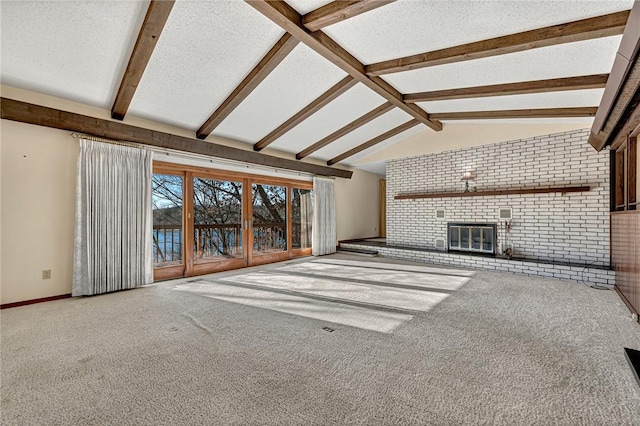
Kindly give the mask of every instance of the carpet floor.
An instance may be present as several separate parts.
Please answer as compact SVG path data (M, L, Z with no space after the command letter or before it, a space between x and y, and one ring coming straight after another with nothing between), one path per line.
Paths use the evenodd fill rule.
M582 284L546 278L442 268L380 258L337 255L315 259L307 258L283 263L161 283L129 291L93 297L67 299L1 311L1 421L7 425L129 424L133 425L230 424L380 424L384 425L535 424L633 425L640 422L640 390L625 359L623 346L640 349L640 329L614 291L592 289Z

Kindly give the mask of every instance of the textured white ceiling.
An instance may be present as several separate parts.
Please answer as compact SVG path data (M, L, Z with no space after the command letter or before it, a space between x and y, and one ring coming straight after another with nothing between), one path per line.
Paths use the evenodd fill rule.
M214 132L215 135L233 138L243 141L255 143L346 76L344 72L330 62L325 60L303 44L299 44L283 61L249 96L240 106L233 111ZM292 76L304 76L304 78L292 78Z
M4 84L64 98L103 108L110 108L113 101L148 6L148 2L107 2L1 1L0 32L2 42L0 78Z
M137 1L11 2L1 1L2 83L110 109L148 5L147 0ZM282 35L282 29L241 0L209 1L177 0L129 109L129 114L195 131L234 89ZM401 0L323 29L365 64L627 9L633 4L633 0L577 1L421 1ZM383 76L403 93L602 73L609 72L621 38L616 36ZM256 142L342 78L346 74L305 46L300 44L213 133L251 144ZM295 154L386 101L383 98L358 84L268 147ZM602 90L595 90L423 103L419 105L431 112L585 106L598 105ZM326 161L410 119L397 108L311 155ZM366 159L371 154L426 129L422 124L344 161L345 165ZM489 129L495 123L536 123L591 122L591 118L569 119L530 119L480 121ZM331 0L287 0L302 15L326 4ZM446 140L448 123L440 135Z
M129 112L134 115L195 130L208 118L285 32L243 1L177 1L173 8L131 104Z
M407 93L505 83L604 73L610 72L622 36L615 36L605 38L534 49L527 51L426 68L382 76L386 80L403 93Z
M557 0L539 1L474 1L438 0L432 1L401 0L322 29L343 47L365 64L416 54L485 39L591 17L631 8L634 0L578 1Z
M384 98L376 94L362 84L358 84L342 95L270 145L270 147L288 152L298 152L311 145L385 102Z

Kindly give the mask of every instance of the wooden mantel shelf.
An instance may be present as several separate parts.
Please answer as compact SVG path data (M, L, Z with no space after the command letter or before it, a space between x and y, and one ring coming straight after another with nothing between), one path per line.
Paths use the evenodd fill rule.
M530 188L517 189L499 190L480 191L460 192L421 193L411 194L400 194L395 196L394 199L414 199L437 198L468 197L488 196L507 195L535 194L546 193L558 193L581 192L585 192L590 190L590 186L568 186L564 187L552 187Z

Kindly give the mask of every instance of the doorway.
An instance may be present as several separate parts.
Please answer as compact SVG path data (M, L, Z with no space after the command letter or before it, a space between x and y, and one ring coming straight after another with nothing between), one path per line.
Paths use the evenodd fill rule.
M301 181L209 169L154 161L153 186L153 246L154 280L193 276L274 262L311 254L311 238L313 215L312 182Z

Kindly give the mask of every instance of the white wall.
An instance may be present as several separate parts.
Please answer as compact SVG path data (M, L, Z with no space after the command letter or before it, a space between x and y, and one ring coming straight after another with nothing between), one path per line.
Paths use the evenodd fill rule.
M367 237L374 237L379 235L379 181L382 177L369 172L355 171L351 180L339 179L335 180L337 219L337 227L338 241L342 240Z
M2 238L1 244L2 304L70 293L71 285L75 188L75 164L77 156L77 146L67 132L3 120L0 131L2 140L1 154L2 210L1 218ZM51 280L43 280L41 272L46 269L51 270Z
M76 162L78 149L76 140L70 136L70 132L3 120L0 125L1 152L0 191L0 226L1 230L0 295L3 304L71 293ZM355 170L352 179L336 179L336 192L338 239L345 239L377 235L378 217L378 176L367 172ZM1 96L110 120L108 111L18 89L2 86ZM191 137L193 132L127 116L126 123ZM208 138L216 142L251 150L251 145L218 138ZM45 268L53 271L51 280L42 280L42 272ZM268 154L292 158L293 155L271 150ZM261 169L249 168L248 173L261 174Z

